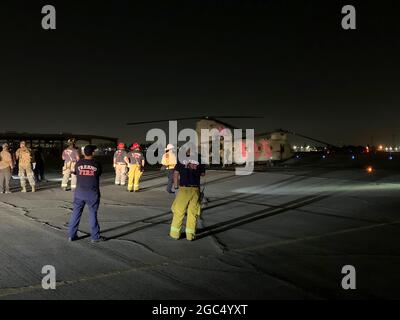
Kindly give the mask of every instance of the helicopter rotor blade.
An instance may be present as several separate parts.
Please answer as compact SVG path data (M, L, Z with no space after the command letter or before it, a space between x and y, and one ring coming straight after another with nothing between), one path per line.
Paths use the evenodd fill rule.
M260 116L200 116L198 117L188 117L176 118L164 119L148 121L132 122L127 123L127 125L140 125L145 124L158 123L172 121L194 120L197 120L206 119L218 121L218 118L224 118L229 119L227 118L236 119L240 119L240 118L244 119L249 118L247 119L264 118Z
M149 121L131 122L127 123L127 125L136 125L145 124L158 123L172 121L189 120L195 120L200 118L198 117L186 117L182 118L173 118L167 119L155 120Z

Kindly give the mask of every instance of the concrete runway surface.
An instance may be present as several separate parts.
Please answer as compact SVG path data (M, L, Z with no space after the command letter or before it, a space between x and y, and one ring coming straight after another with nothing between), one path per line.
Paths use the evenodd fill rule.
M351 299L400 298L400 173L382 170L370 175L359 169L297 168L255 173L250 176L235 176L232 171L208 171L206 194L208 199L199 222L197 241L189 242L184 238L176 242L168 237L171 215L170 208L174 197L165 192L166 178L162 172L145 172L141 193L127 193L123 187L113 185L112 175L104 176L102 180L102 200L99 216L102 234L108 241L91 245L88 236L87 211L83 216L80 228L81 241L67 242L67 224L72 208L72 192L62 192L57 182L41 184L37 193L0 194L0 299ZM40 284L44 275L40 272L45 264L56 267L57 285L55 290L44 290ZM341 272L343 265L353 265L356 270L356 290L344 290L341 285L343 276Z

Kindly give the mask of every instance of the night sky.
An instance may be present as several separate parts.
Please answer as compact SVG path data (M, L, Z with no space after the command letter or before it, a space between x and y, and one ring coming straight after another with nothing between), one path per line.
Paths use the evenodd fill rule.
M400 143L400 93L399 76L400 52L399 1L241 1L237 0L155 1L7 1L1 1L1 22L0 92L1 120L0 131L13 131L53 133L65 132L106 135L127 140L143 139L150 126L128 127L126 122L204 115L260 115L266 118L258 120L232 120L231 124L245 128L254 128L259 132L282 128L294 131L336 144ZM41 7L46 4L55 5L57 12L57 31L46 31L41 28ZM357 8L357 30L346 31L341 28L341 7L351 3ZM191 127L195 124L188 121L181 125Z

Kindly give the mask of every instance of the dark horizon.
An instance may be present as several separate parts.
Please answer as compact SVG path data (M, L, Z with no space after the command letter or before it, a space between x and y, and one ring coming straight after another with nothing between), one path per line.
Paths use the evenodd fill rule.
M263 115L265 119L225 121L241 128L254 128L258 133L283 128L339 145L344 144L400 144L400 131L397 126L398 110L399 28L396 15L400 5L393 1L381 1L378 8L373 1L352 2L357 10L357 30L347 31L341 29L341 7L348 3L339 0L333 3L282 1L238 1L168 2L149 1L145 4L132 4L127 1L71 3L56 1L49 3L42 1L3 2L0 26L2 31L1 87L2 131L53 133L65 132L111 136L127 140L143 140L147 129L165 125L129 127L126 122L203 115ZM57 31L41 30L41 7L46 4L55 5L57 12ZM193 128L193 121L181 124Z

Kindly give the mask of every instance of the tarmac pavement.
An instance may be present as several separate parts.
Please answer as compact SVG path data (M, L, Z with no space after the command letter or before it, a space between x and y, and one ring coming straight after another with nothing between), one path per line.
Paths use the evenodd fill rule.
M114 185L112 176L106 174L102 181L102 198L99 217L102 234L108 241L92 244L89 240L87 211L83 215L80 228L80 241L67 242L67 225L72 209L72 193L62 191L57 182L43 183L36 193L0 194L0 299L329 299L400 298L400 212L399 208L400 176L397 172L382 170L371 176L359 169L297 168L293 170L275 170L255 173L250 176L235 176L233 171L208 171L206 194L207 199L199 223L197 241L172 240L168 235L172 215L170 209L174 196L166 193L166 178L162 172L145 172L140 193L127 193L124 187ZM357 273L357 290L344 290L340 284L344 276L341 272L343 265L353 265ZM44 275L40 272L45 264L56 268L57 285L55 290L44 290L40 284Z

